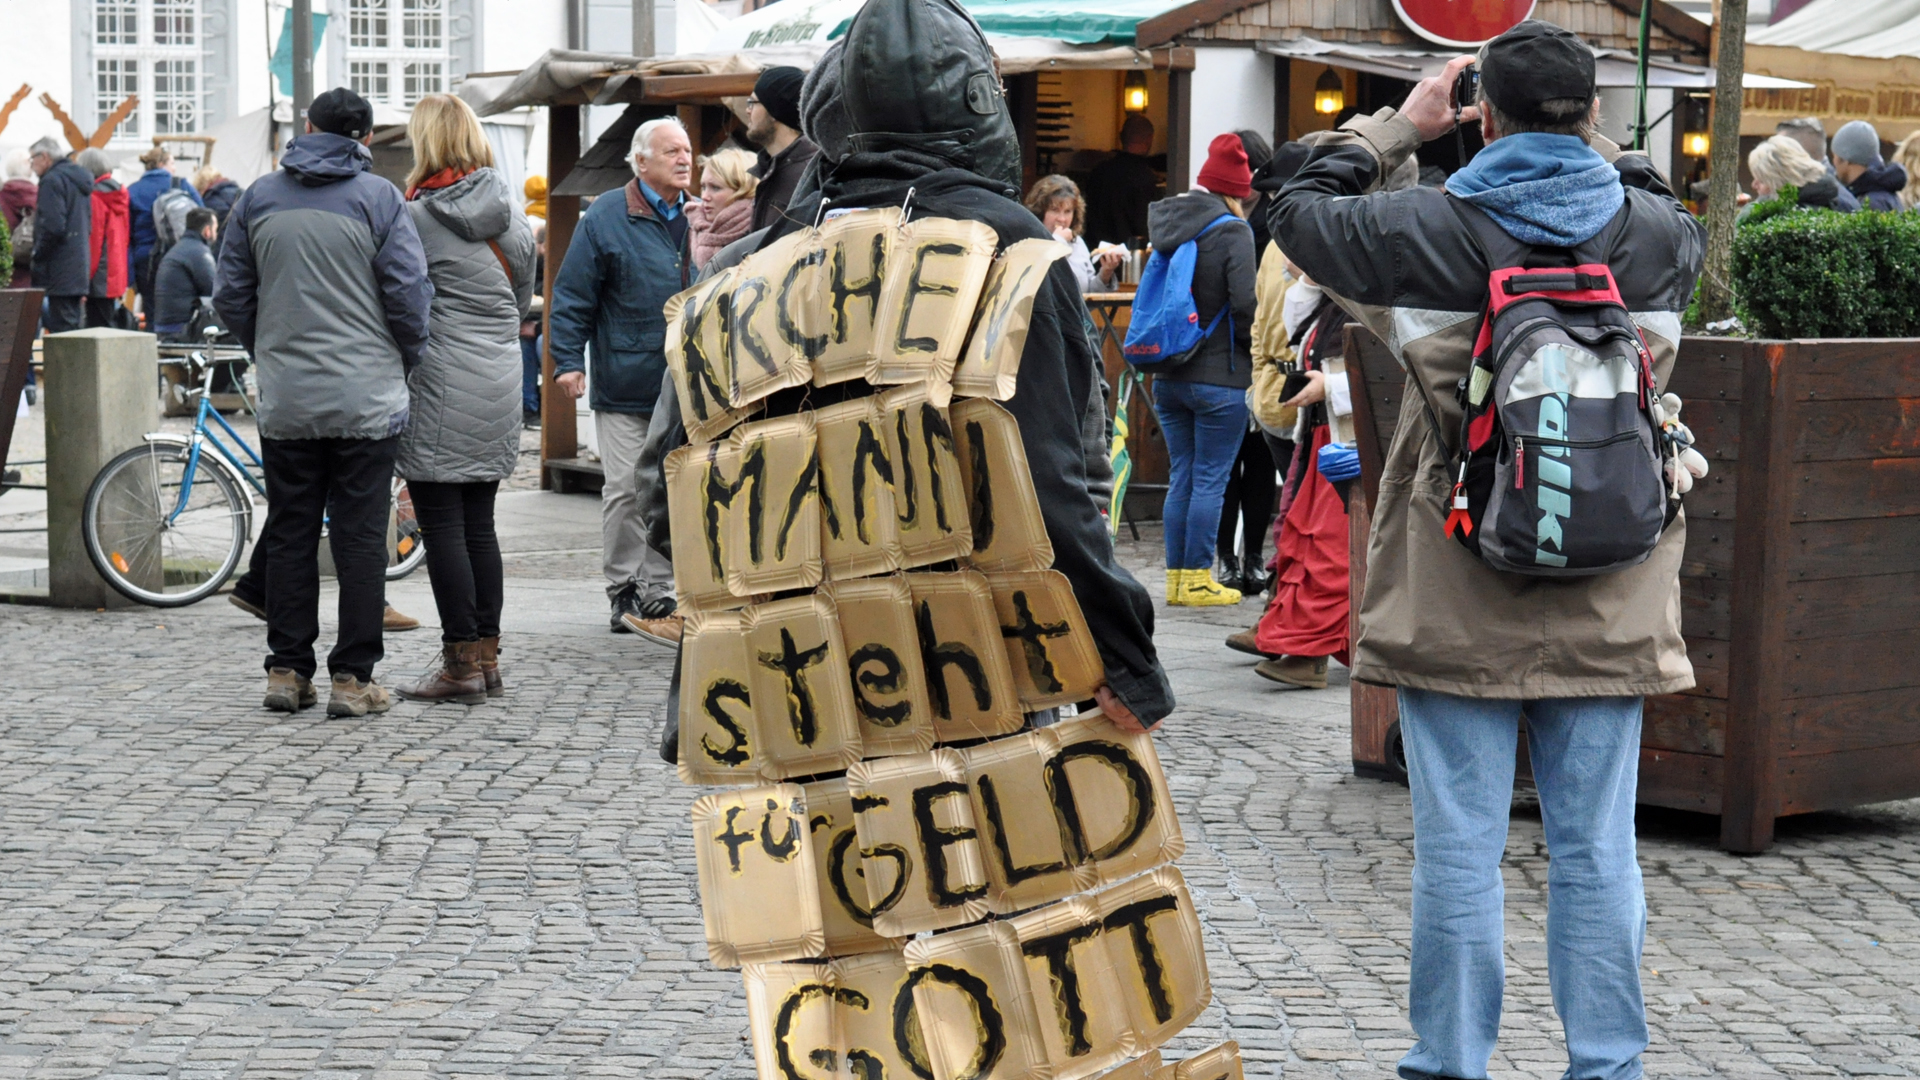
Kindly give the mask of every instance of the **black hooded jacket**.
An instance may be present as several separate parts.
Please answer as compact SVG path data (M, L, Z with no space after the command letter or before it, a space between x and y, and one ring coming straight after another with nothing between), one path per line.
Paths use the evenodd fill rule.
M1905 169L1897 163L1883 161L1870 166L1847 187L1859 199L1863 209L1896 213L1904 209L1898 193L1906 187L1908 179Z
M1245 389L1251 382L1251 331L1258 304L1254 285L1259 265L1254 235L1247 222L1232 216L1221 196L1196 190L1156 202L1150 209L1150 236L1155 250L1171 253L1189 240L1197 240L1191 292L1201 327L1214 326L1189 359L1157 375L1161 378ZM1229 218L1208 231L1208 225L1225 215Z

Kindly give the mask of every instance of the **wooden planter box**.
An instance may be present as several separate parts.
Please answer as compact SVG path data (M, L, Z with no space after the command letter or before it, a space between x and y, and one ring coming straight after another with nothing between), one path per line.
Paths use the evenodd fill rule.
M1768 341L1686 338L1669 388L1685 401L1683 416L1714 469L1686 498L1687 546L1682 572L1683 630L1699 685L1685 693L1648 698L1640 764L1640 803L1720 815L1723 848L1756 853L1772 844L1775 818L1920 795L1920 360L1920 343L1909 339ZM1365 578L1365 524L1404 391L1402 370L1376 338L1355 326L1347 344L1357 423L1366 482L1353 493L1354 609ZM1357 773L1392 774L1393 691L1355 683L1353 690L1353 749Z

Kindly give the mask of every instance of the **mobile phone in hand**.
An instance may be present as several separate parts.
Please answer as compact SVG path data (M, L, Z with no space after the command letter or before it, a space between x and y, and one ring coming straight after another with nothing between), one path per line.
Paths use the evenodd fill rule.
M1305 389L1311 381L1307 373L1303 371L1294 371L1289 373L1283 385L1280 395L1280 401L1284 403L1290 401Z

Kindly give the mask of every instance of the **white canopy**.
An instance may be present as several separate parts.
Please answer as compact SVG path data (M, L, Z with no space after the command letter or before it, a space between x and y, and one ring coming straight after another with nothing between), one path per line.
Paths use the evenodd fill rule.
M1837 53L1871 58L1920 57L1920 0L1875 0L1871 4L1855 0L1815 0L1780 22L1748 32L1749 44L1791 47L1809 51Z

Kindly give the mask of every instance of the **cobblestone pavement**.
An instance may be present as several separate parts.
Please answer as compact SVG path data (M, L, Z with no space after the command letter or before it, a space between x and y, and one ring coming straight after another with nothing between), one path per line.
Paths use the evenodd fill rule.
M606 631L592 499L524 493L502 498L509 553L508 697L485 707L400 705L389 715L348 721L259 710L261 626L220 601L174 612L0 609L0 1077L364 1077L499 1075L743 1078L753 1075L739 976L708 967L685 832L694 791L680 785L654 754L668 654ZM1205 918L1216 1003L1169 1051L1174 1058L1227 1036L1242 1042L1252 1077L1386 1077L1411 1038L1404 1017L1410 833L1405 789L1350 775L1344 679L1323 692L1272 691L1218 643L1252 608L1162 615L1161 643L1184 701L1159 740L1189 844L1181 865ZM1710 819L1646 813L1640 830L1651 912L1645 976L1654 1033L1650 1076L1914 1075L1920 1064L1920 801L1785 822L1772 854L1742 859L1717 852ZM1537 812L1520 797L1509 845L1508 1008L1495 1076L1555 1077L1564 1063L1543 969L1545 855ZM389 681L425 666L435 647L431 630L390 639ZM431 616L427 585L419 575L392 590L403 610ZM1152 563L1151 535L1126 552L1142 568Z

